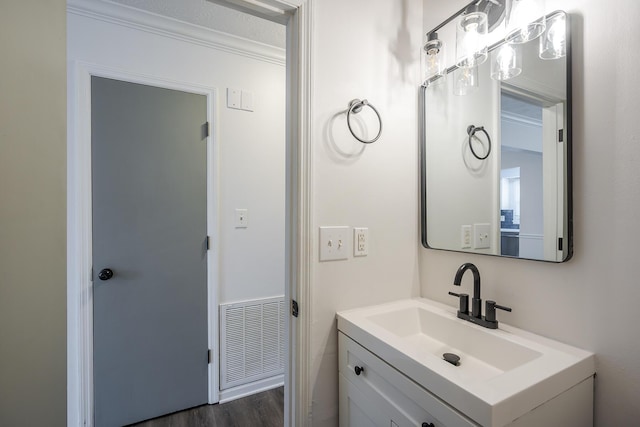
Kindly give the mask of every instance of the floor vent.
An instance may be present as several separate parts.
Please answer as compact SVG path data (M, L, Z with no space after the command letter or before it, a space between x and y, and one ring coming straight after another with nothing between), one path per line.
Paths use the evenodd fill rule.
M220 305L221 325L221 345L220 386L222 390L270 377L284 373L285 341L284 329L285 325L285 308L284 297L271 298Z

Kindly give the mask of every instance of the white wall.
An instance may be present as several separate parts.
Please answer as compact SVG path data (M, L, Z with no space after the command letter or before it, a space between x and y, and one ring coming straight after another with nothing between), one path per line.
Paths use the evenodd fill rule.
M521 211L520 232L526 234L534 234L542 236L543 232L543 199L542 162L542 154L530 151L508 150L503 150L502 155L501 164L503 169L520 167L520 207Z
M66 426L66 161L65 1L29 2L3 0L0 6L0 56L2 60L0 83L0 426Z
M71 68L76 60L109 67L136 74L207 87L216 88L214 131L219 155L215 166L218 170L219 210L219 235L212 236L220 245L219 281L219 303L280 295L284 294L284 282L285 132L285 69L283 60L261 60L212 48L203 43L192 43L119 24L70 13L68 17L68 57ZM254 93L255 111L250 112L226 108L226 87L242 89ZM236 230L233 222L235 208L246 208L249 212L249 228ZM128 16L145 17L143 13L133 13L129 9ZM123 6L113 5L115 11Z
M544 255L543 235L544 231L544 200L542 168L543 158L542 153L529 151L511 150L502 150L501 165L503 169L520 167L520 222L519 229L520 237L519 241L520 247L519 256L524 258L543 259Z
M525 89L540 96L544 96L551 100L562 100L566 98L566 90L564 79L558 78L553 78L553 76L562 76L566 74L565 62L561 60L543 60L538 57L539 46L538 39L531 43L527 43L522 46L522 70L521 74L506 82L519 88ZM558 8L567 7L563 4L558 4Z
M389 1L385 0L321 0L313 2L313 91L312 100L313 122L313 236L317 238L319 225L368 226L370 235L369 256L345 261L319 262L316 251L312 268L311 307L300 307L311 311L311 357L312 416L314 426L337 426L338 394L337 334L334 314L340 310L415 296L419 293L416 250L419 240L417 221L418 192L417 103L419 80L419 56L422 27L422 4L420 0ZM343 114L352 98L366 98L379 110L384 122L383 136L375 143L364 147L349 134Z
M636 21L640 13L640 3L630 0L616 2L615 7L597 0L547 0L547 10L564 9L572 14L574 129L573 141L574 213L575 246L573 259L562 265L419 249L422 296L455 305L448 295L457 266L466 261L474 262L482 272L483 295L513 308L513 313L500 313L501 320L530 331L596 352L595 418L597 427L636 425L640 416L640 342L637 338L637 314L640 289L636 268L638 251L636 240L640 233L637 212L640 207L640 173L640 149L636 120L640 112L640 100L637 96L637 70L640 65L640 55L636 47L640 34ZM425 0L425 29L430 28L465 4L466 0L447 1ZM463 286L471 286L467 277Z
M112 0L112 1L148 11L164 16L168 16L183 21L253 40L263 43L285 48L285 26L222 6L211 1L199 0Z
M426 137L429 142L426 154L427 194L427 214L431 220L427 229L427 240L430 247L462 250L461 226L486 223L491 225L490 247L486 249L464 249L484 253L499 253L499 207L500 127L499 116L494 113L500 109L500 88L498 82L490 78L490 64L488 60L478 68L479 86L472 92L463 96L453 95L453 89L457 71L446 76L446 83L431 85L426 89ZM492 150L487 159L483 160L476 159L469 148L467 129L470 125L485 127L492 141ZM487 137L479 130L476 135L480 142L474 140L474 148L479 156L484 156L488 150Z

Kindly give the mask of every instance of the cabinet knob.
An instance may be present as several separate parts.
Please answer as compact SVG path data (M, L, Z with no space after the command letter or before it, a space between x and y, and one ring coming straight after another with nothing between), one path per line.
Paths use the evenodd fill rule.
M358 376L362 373L364 372L364 367L356 366L355 366L354 370L356 375Z
M422 425L422 427L434 427L436 426L432 423L423 422Z

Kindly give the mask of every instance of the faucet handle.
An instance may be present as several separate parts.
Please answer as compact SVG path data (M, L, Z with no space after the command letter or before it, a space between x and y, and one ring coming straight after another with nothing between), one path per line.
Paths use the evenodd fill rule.
M498 305L495 301L487 300L485 310L485 320L491 322L496 322L496 309L500 309L509 312L513 311L509 307Z
M469 298L468 294L464 293L460 293L460 294L449 291L448 294L459 298L459 312L464 314L468 314L469 312Z

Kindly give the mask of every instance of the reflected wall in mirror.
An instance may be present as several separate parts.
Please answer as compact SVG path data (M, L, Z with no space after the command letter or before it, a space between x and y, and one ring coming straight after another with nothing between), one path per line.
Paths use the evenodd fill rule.
M519 45L510 45L500 42L490 47L489 60L477 67L477 85L467 86L464 95L459 95L458 82L469 70L451 67L443 77L426 83L422 88L423 113L422 118L422 242L426 248L441 249L558 262L567 261L572 254L571 139L571 92L568 18L564 12L555 12L546 17L548 25L561 16L565 55L553 60L543 59L546 33L539 39ZM517 52L521 70L504 80L496 80L496 63L505 62L503 46L511 49L508 60Z

